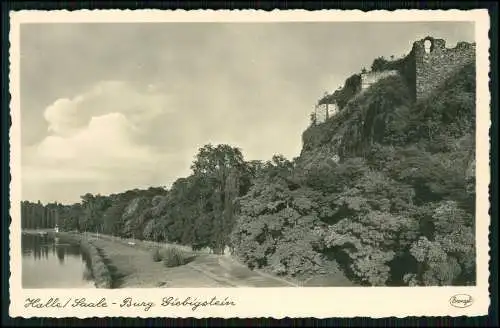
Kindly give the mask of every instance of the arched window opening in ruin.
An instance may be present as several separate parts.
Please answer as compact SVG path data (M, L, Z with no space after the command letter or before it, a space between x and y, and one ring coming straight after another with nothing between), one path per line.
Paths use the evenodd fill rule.
M424 44L425 53L429 54L431 51L432 46L432 42L430 40L426 40L425 39Z

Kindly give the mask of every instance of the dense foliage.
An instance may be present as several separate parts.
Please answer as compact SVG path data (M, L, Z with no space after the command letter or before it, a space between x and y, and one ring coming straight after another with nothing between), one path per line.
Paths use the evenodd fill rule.
M301 166L307 169L306 184L330 197L334 214L330 218L331 223L325 233L325 241L350 277L370 285L428 285L473 284L475 280L475 242L474 225L475 203L475 152L474 137L475 115L475 72L472 64L459 71L424 101L415 105L403 87L403 80L395 77L381 81L361 97L348 105L343 115L321 127L312 127L304 135L304 147ZM341 163L335 163L327 157L316 156L316 152L341 155ZM321 128L321 133L314 132L315 128Z
M475 73L473 64L456 73L426 100L415 103L403 78L396 76L384 79L347 103L343 111L323 124L309 127L303 134L303 148L301 156L291 161L278 154L268 162L245 161L240 150L228 145L207 145L200 149L192 165L192 174L175 182L169 190L158 188L135 190L108 196L86 194L80 203L69 205L22 202L22 228L52 227L57 222L63 230L94 231L120 236L190 245L195 249L206 247L221 255L227 248L250 267L301 279L326 274L344 276L356 284L377 286L394 285L466 285L475 283ZM354 76L346 86L354 90L357 81ZM159 261L164 257L154 253L153 257Z
M379 71L392 70L400 70L404 64L406 58L393 59L389 60L383 57L377 57L373 62L371 66L371 71L375 72Z
M330 94L327 95L321 99L320 98L319 105L326 104L337 104L340 109L344 108L345 105L360 91L361 87L361 75L355 74L348 78L347 78L343 87Z

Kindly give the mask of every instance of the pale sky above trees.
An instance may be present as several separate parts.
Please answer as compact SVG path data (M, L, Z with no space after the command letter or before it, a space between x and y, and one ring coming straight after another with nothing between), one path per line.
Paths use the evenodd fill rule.
M402 56L411 50L412 42L428 35L446 39L449 47L460 41L474 42L474 29L472 23L438 23L278 23L244 24L240 23L72 24L28 24L21 28L22 189L22 198L28 200L75 202L86 192L106 194L153 186L168 186L178 178L189 174L191 164L199 148L208 143L224 143L241 148L246 160L267 160L279 152L290 159L300 154L302 133L309 123L309 115L316 101L327 91L334 91L349 76L370 65L376 57Z

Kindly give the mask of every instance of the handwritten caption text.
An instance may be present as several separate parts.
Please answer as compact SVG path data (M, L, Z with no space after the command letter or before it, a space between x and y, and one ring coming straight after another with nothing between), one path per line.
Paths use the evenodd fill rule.
M146 312L153 308L158 306L163 307L187 307L194 311L203 307L224 306L228 307L235 306L235 302L226 297L222 298L213 297L209 299L199 299L195 297L188 297L180 299L175 297L167 296L157 301L141 300L130 297L126 297L117 301L110 301L104 297L93 300L85 298L65 298L51 297L47 299L35 298L26 298L24 308L34 308L38 309L55 308L61 309L74 308L102 308L117 307L125 309L135 308L139 308Z

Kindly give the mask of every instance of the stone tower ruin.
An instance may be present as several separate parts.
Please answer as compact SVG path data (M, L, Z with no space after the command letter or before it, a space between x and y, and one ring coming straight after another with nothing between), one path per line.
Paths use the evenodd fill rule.
M414 61L415 73L415 95L417 100L424 98L433 90L446 80L454 72L464 65L475 62L475 43L459 42L455 48L446 48L446 44L444 40L440 39L435 39L431 37L427 37L414 43L412 51L409 55L409 59Z

